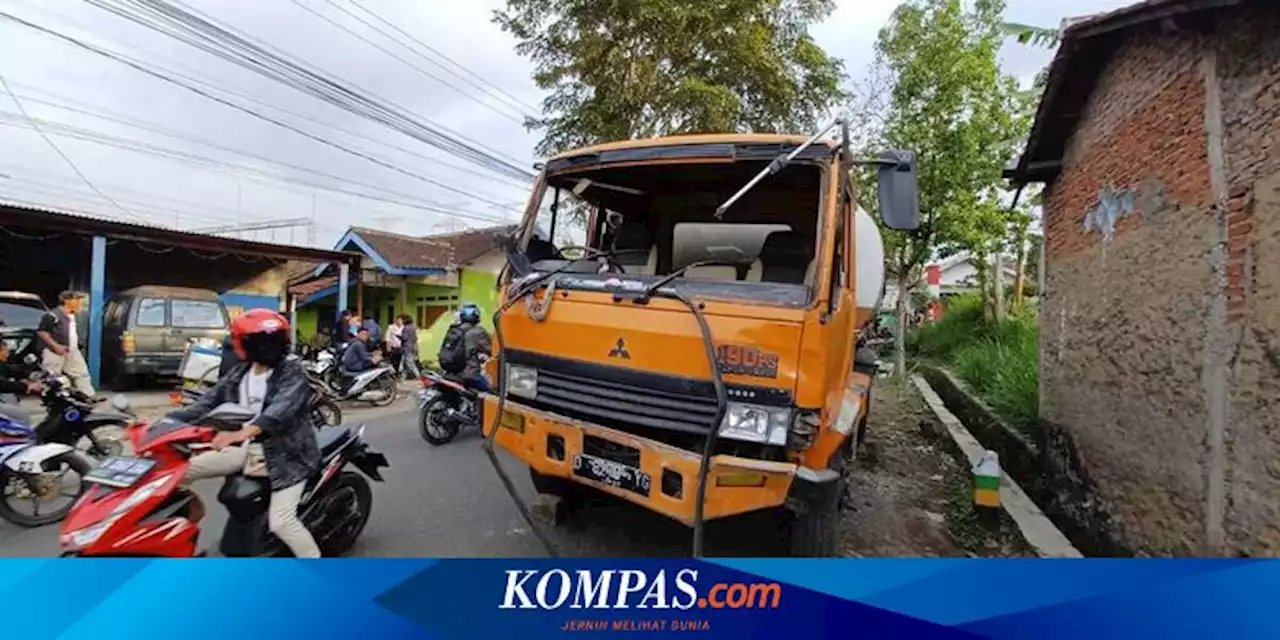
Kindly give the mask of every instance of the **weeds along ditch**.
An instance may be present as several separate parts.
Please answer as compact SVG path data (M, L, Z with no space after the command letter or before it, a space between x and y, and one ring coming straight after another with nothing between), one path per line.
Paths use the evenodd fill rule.
M952 371L965 382L1011 426L1028 436L1033 436L1038 424L1037 337L1038 333L1036 312L1030 305L998 323L985 317L981 300L976 295L954 297L947 300L945 312L940 320L909 333L907 337L907 352L915 357L938 362Z

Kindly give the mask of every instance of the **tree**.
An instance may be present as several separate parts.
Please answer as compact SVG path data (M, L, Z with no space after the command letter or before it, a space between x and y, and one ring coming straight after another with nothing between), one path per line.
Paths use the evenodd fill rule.
M832 12L834 0L722 0L715 2L677 2L670 0L508 0L505 9L495 12L494 21L518 40L517 51L533 59L536 85L551 92L542 104L544 117L526 122L529 128L545 132L537 150L542 155L603 141L692 132L804 132L815 128L817 121L845 96L840 88L844 75L841 63L827 55L808 34L808 26Z
M911 149L917 153L922 226L911 232L885 231L888 270L896 277L898 289L898 326L905 326L907 292L918 282L924 263L938 255L994 244L1007 230L1008 215L998 198L1003 170L1013 156L1025 129L1023 98L1015 79L1000 72L996 54L1005 35L1002 26L1003 0L976 0L967 8L958 0L909 0L896 9L889 23L881 30L877 44L877 65L883 65L892 79L889 113L880 142L887 147ZM904 334L898 331L896 371L905 371ZM874 189L864 189L863 206L874 207Z
M1000 25L1002 32L1009 36L1014 37L1019 43L1032 46L1051 48L1056 48L1061 38L1061 29L1053 28L1046 28L1010 22L1005 22Z

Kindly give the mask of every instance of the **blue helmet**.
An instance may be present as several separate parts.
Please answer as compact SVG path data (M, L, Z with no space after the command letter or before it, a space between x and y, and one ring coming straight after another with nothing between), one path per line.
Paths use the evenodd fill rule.
M459 310L458 315L460 322L474 323L478 324L481 319L481 312L479 306L473 303L465 303Z

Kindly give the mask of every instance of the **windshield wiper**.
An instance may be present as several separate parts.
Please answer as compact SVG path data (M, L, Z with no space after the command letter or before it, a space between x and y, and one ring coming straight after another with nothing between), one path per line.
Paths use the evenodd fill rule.
M848 127L843 119L836 119L823 128L792 151L780 154L772 160L766 168L761 171L739 190L715 210L714 216L717 220L721 219L729 207L736 202L766 177L776 173L786 166L807 148L811 146L836 126ZM847 130L842 135L842 143L848 140Z
M672 272L663 277L646 287L634 300L636 304L644 304L648 302L659 289L685 274L690 269L705 266L729 266L738 267L737 263L721 260L705 260L691 263Z

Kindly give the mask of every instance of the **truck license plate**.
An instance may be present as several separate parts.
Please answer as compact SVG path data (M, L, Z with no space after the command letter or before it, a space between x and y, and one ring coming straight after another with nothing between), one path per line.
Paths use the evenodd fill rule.
M573 470L575 475L610 486L621 488L646 497L650 494L651 479L650 475L636 468L613 461L586 454L579 454L574 457Z

